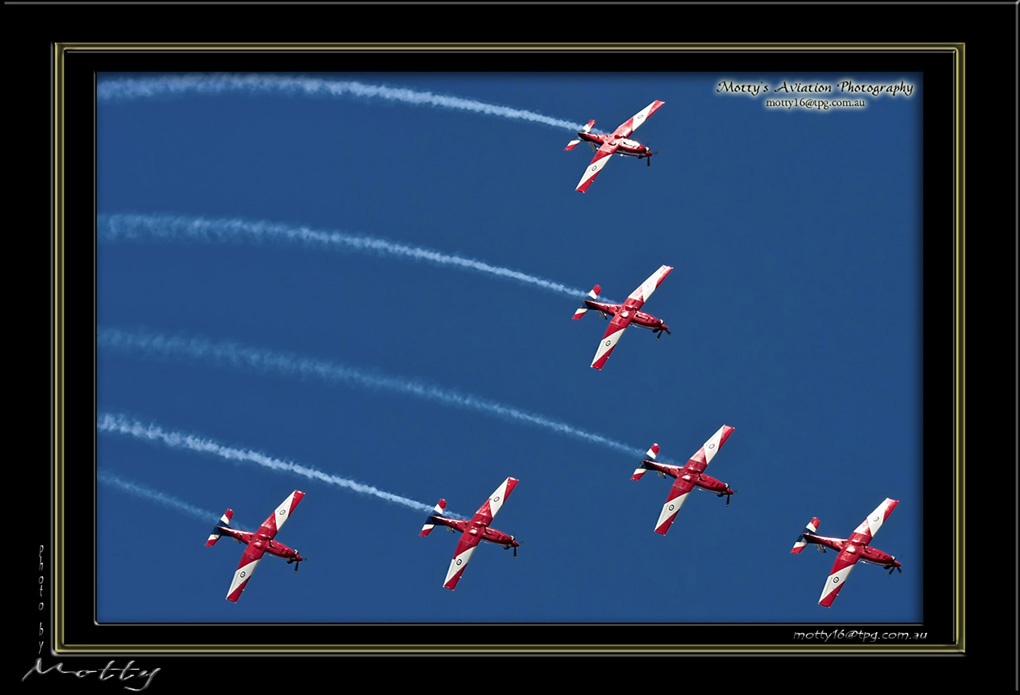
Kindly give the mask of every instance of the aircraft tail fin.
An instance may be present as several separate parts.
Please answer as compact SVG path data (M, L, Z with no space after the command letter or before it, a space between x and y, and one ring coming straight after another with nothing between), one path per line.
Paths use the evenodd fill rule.
M634 472L632 476L632 480L639 480L651 468L643 462ZM651 460L655 459L659 451L659 445L655 442L645 454L647 460Z
M566 151L572 150L577 145L582 141L579 139L572 139L565 148ZM582 132L586 133L590 132L591 129L595 122L594 120L590 120L582 129Z
M432 512L426 520L420 533L422 537L427 536L433 529L435 525L433 521L433 516L442 516L446 506L446 499L441 499L435 506Z
M814 534L820 525L820 520L815 516L807 525L798 537L791 551L792 554L799 554L808 543L809 541L806 539L805 534Z
M586 303L583 302L575 311L573 317L574 321L579 319L588 311L588 307ZM595 285L593 289L586 295L593 300L597 300L601 290L600 285Z
M229 527L232 519L233 513L231 509L228 509L222 516L218 525L214 526L206 543L207 548L213 546L219 539L222 534L220 532L220 527Z

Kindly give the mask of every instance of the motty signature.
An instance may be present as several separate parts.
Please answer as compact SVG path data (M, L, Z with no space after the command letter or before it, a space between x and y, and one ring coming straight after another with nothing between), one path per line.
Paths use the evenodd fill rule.
M73 670L65 668L62 662L58 662L54 665L44 669L42 665L42 658L38 657L32 668L22 677L22 683L33 673L38 673L42 675L53 672L74 676L81 679L98 674L99 681L107 681L114 678L123 683L123 689L136 692L144 691L149 685L155 675L159 672L161 668L156 668L150 671L133 667L134 661L130 661L123 667L116 667L113 660L109 661L103 669L79 669ZM141 682L132 680L137 678L144 679L144 684L139 687L133 687Z

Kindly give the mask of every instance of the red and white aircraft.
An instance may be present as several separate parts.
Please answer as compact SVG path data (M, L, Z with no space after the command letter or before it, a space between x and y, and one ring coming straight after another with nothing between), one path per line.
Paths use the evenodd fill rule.
M725 496L728 505L730 495L736 493L728 485L705 474L704 470L734 430L731 426L723 425L691 458L686 465L680 466L658 463L654 460L659 451L659 444L653 444L646 454L646 458L632 475L632 480L638 480L649 470L655 470L663 479L668 475L676 479L663 506L654 530L658 533L665 535L690 492L697 486L715 493L720 497Z
M880 565L892 575L894 568L902 573L901 564L895 557L868 545L871 540L898 504L898 500L887 498L857 527L849 539L842 539L819 536L815 534L820 523L818 518L813 518L797 539L791 551L792 554L799 554L807 544L814 543L822 553L826 547L839 551L818 603L829 608L843 586L848 575L858 561Z
M648 117L666 103L657 99L622 124L612 134L598 134L589 132L596 121L591 120L584 126L583 130L577 133L578 138L569 142L565 150L571 150L584 139L596 153L575 190L585 192L613 154L647 158L650 167L650 158L654 153L647 147L636 141L629 139L631 135Z
M632 292L622 305L597 301L601 288L598 284L591 290L581 306L574 312L573 319L578 320L590 309L598 311L602 317L613 316L594 357L591 367L601 370L626 328L631 324L650 329L660 338L663 331L670 334L671 332L662 320L639 310L655 290L674 268L670 266L663 265Z
M443 516L446 505L445 499L441 499L434 508L420 532L420 536L427 536L437 524L448 527L451 532L458 531L462 533L446 576L443 586L451 590L455 588L479 542L483 540L502 545L507 549L513 548L515 557L519 544L512 536L492 528L489 525L519 481L509 476L478 510L470 520L453 519Z
M275 536L304 496L304 492L295 489L283 502L261 525L256 532L247 532L234 529L229 525L233 515L232 509L228 509L221 518L220 523L214 527L205 545L211 547L225 534L247 545L230 585L226 599L236 603L258 564L266 552L287 559L288 564L305 561L298 552L274 540ZM295 573L300 565L295 564Z

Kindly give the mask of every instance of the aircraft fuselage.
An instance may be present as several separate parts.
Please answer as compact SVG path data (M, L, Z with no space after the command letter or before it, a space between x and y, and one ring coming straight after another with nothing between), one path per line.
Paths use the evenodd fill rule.
M823 546L845 554L851 559L855 555L859 555L859 561L882 566L887 568L892 567L899 567L901 563L893 556L881 550L863 543L863 538L855 533L848 539L835 539L806 533L802 535L807 542Z
M644 467L654 470L674 478L690 476L695 486L700 487L714 493L730 495L734 494L727 484L704 473L693 470L685 466L673 466L659 463L645 459L643 461Z
M587 133L582 131L577 134L579 139L592 143L597 147L607 144L616 146L615 154L640 157L649 157L653 154L649 148L634 140L616 137L610 134L605 134Z
M453 530L479 536L481 540L486 541L507 547L519 547L519 543L510 535L480 523L469 520L459 520L433 515L430 519L435 523L445 526Z
M290 560L303 561L298 552L275 540L264 533L240 531L229 527L219 526L220 532L225 535L229 535L239 542L262 549L266 552Z
M619 313L624 317L628 316L626 312L632 313L631 325L635 325L640 327L654 330L666 327L663 321L643 311L635 310L626 303L622 304L613 304L585 298L584 303L591 309L609 315L615 315Z

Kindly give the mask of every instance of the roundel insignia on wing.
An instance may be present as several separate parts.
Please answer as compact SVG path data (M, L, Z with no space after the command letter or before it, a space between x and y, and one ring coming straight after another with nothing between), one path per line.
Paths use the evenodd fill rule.
M280 509L278 513L279 513L280 516L283 516L287 514L286 509Z
M674 508L674 505L672 504L670 504L668 508L671 512Z
M597 165L593 165L590 167L590 171L594 171L597 169Z
M834 584L839 582L839 578L838 576L834 576L833 578L833 582Z
M715 444L714 443L710 443L708 447L709 449L713 449L715 448Z
M458 558L456 561L456 563L458 566L462 564L463 561L462 560Z
M608 339L607 339L604 344L608 347L609 346L612 344L612 341Z
M240 578L244 578L246 575L246 573L243 569L240 573L239 571L239 576Z
M872 521L879 521L880 516L876 514L872 519Z
M498 502L500 500L500 496L496 495L498 496L494 496L493 499L494 502Z

